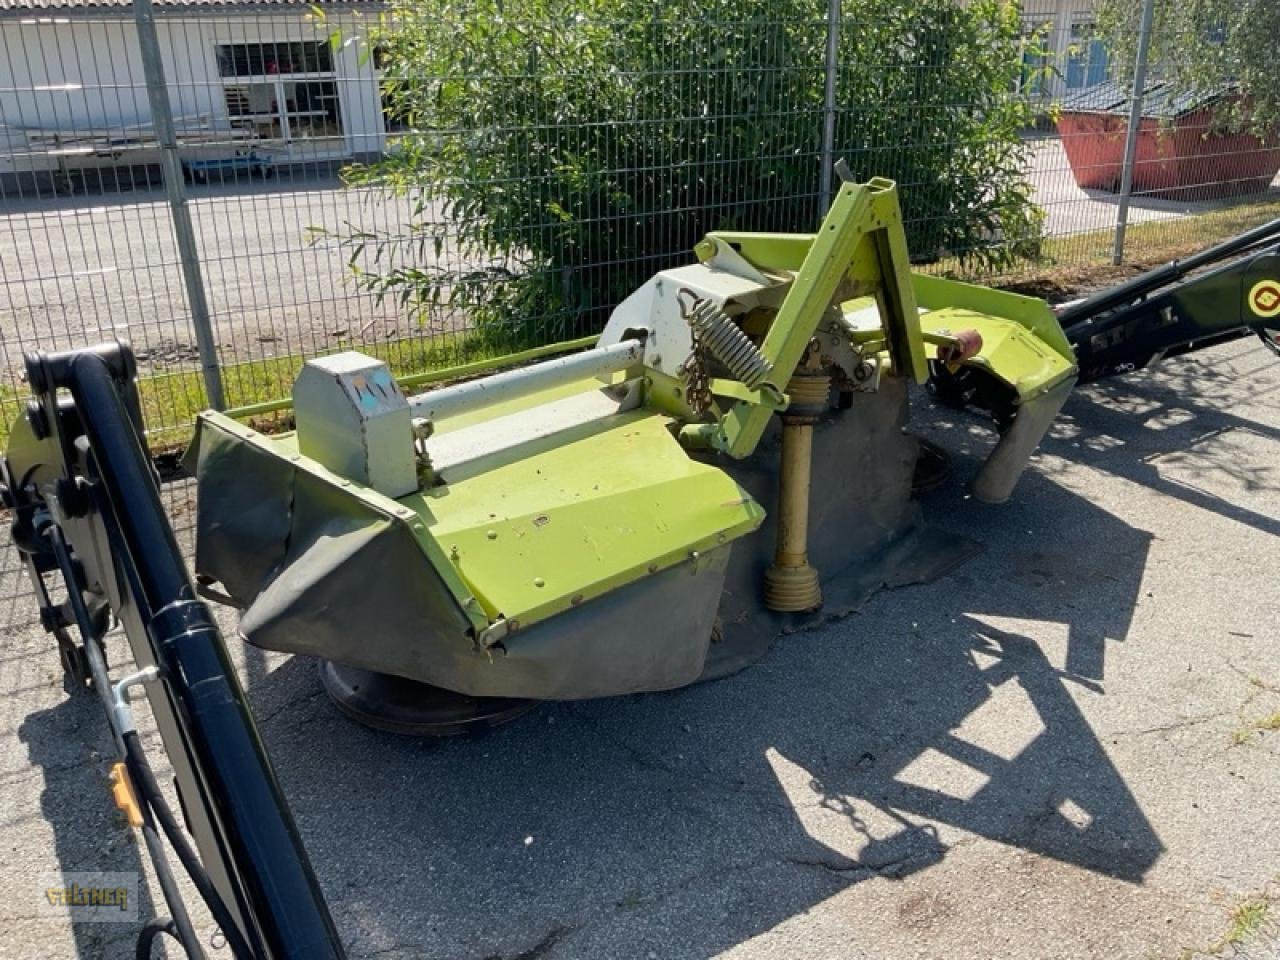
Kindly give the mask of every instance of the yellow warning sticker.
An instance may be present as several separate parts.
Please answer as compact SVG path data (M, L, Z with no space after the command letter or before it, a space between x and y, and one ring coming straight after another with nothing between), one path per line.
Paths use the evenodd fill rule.
M1263 280L1253 286L1248 295L1248 301L1250 308L1255 315L1264 318L1272 318L1280 315L1280 281L1272 280Z

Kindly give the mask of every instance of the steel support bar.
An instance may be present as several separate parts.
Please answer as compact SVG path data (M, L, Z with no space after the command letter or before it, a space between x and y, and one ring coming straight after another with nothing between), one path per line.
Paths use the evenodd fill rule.
M796 271L786 296L766 334L759 350L772 365L776 380L791 377L836 294L849 299L866 294L878 294L895 369L924 383L927 375L915 298L909 275L909 259L895 184L880 177L863 184L843 183L836 192L831 206L817 234L810 237L783 237L781 243L766 235L718 233L714 236L740 244L742 254L757 267ZM771 407L739 402L732 407L710 439L712 445L738 460L753 453L773 413ZM803 252L803 260L797 265L794 259Z
M832 183L835 161L835 140L837 113L837 85L839 65L838 58L840 27L840 20L842 12L841 0L828 0L824 90L824 123L821 156L821 205L819 219L830 206L832 198Z
M1069 338L1073 337L1073 326L1090 322L1107 311L1131 305L1137 301L1151 296L1185 277L1193 271L1216 264L1229 258L1255 252L1263 245L1280 239L1280 217L1269 222L1187 257L1167 263L1063 308L1057 313L1059 322Z
M405 389L487 373L504 366L513 366L544 357L581 350L596 342L597 337L591 336L568 341L563 341L483 360L396 378L401 388ZM294 408L291 396L280 399L239 406L221 411L231 418L245 419Z
M1113 251L1113 264L1118 265L1123 261L1125 240L1132 187L1137 145L1142 117L1147 67L1153 20L1154 0L1145 0L1142 12L1131 94L1131 104L1124 153L1121 184Z
M436 421L477 411L540 391L566 385L575 381L610 375L641 363L643 358L643 345L640 341L631 340L566 356L472 381L412 396L408 400L414 418Z
M226 403L198 251L185 190L169 96L156 29L152 0L135 0L134 6L137 35L152 119L160 149L161 173L169 204L176 243L209 405L218 410L225 410Z

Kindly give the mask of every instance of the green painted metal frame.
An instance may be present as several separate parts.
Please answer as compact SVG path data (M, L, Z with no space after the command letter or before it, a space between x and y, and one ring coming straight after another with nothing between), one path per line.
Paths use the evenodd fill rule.
M694 249L704 263L716 256L717 240L728 244L760 271L795 273L794 280L759 349L773 366L776 385L783 389L802 359L825 313L842 302L863 295L876 296L894 369L923 383L929 374L909 269L909 259L896 185L892 180L876 178L865 184L845 183L837 193L817 235L798 235L716 232ZM711 446L739 460L753 453L774 411L774 406L740 398L712 429L694 431Z

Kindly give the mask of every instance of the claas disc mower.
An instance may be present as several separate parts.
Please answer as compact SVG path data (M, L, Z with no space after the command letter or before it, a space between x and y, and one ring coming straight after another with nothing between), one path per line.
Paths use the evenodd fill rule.
M927 381L931 365L981 367L997 378L1017 412L972 488L981 499L1002 501L1076 380L1073 351L1048 306L1037 300L912 274L893 182L842 183L817 234L711 233L695 248L696 262L660 272L617 306L593 348L407 397L382 362L352 351L309 361L293 387L294 432L267 437L218 412L202 414L187 466L198 479L197 573L216 594L243 611L239 630L255 646L321 658L326 686L341 706L366 722L404 731L443 733L456 709L460 724L507 718L532 701L587 698L675 688L744 665L795 618L847 610L878 583L921 578L955 560L955 550L924 535L911 493L918 443L905 432L908 384Z
M940 456L907 433L909 384L924 382L941 402L985 411L1000 438L970 485L976 500L1002 502L1076 382L1137 370L1161 358L1255 333L1275 352L1280 321L1280 220L1056 312L1041 300L911 272L895 184L843 182L816 234L709 233L695 248L696 262L660 272L620 304L593 347L410 395L381 361L352 351L309 361L293 386L294 431L267 436L215 411L201 414L186 462L199 487L194 579L165 515L144 435L132 351L122 343L26 358L32 399L14 425L0 471L0 490L42 614L73 683L96 690L122 762L114 775L116 801L143 834L172 917L145 926L140 951L162 934L203 955L161 846L167 838L239 958L342 957L338 939L208 603L210 597L240 610L239 631L252 645L318 658L325 687L344 711L371 725L405 733L453 733L507 720L539 702L672 689L749 665L780 632L853 609L877 586L929 579L964 558L965 547L926 528L912 488L940 479ZM128 705L137 689L147 693L183 804L184 830L156 787ZM102 639L113 622L124 628L135 662L113 685ZM59 602L48 580L62 580L67 600Z

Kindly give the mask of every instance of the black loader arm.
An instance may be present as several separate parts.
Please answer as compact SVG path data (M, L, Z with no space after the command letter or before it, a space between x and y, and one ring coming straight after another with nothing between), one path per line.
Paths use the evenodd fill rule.
M1080 383L1139 370L1164 358L1192 352L1256 333L1271 350L1280 356L1280 218L1183 260L1170 263L1059 310L1058 319L1077 356Z
M25 359L33 397L14 427L0 470L0 491L12 516L14 542L33 581L45 628L57 636L66 670L83 685L92 685L101 700L135 800L134 808L172 918L148 922L140 938L139 955L161 933L180 941L189 957L204 956L160 845L163 832L225 935L233 957L259 960L340 958L345 954L215 621L196 591L161 503L158 481L143 439L132 351L116 342L86 350L31 354ZM175 776L186 825L185 831L157 788L133 724L128 692L144 687ZM135 663L133 672L111 685L101 638L113 617L124 627ZM46 580L61 577L68 601L55 606Z

